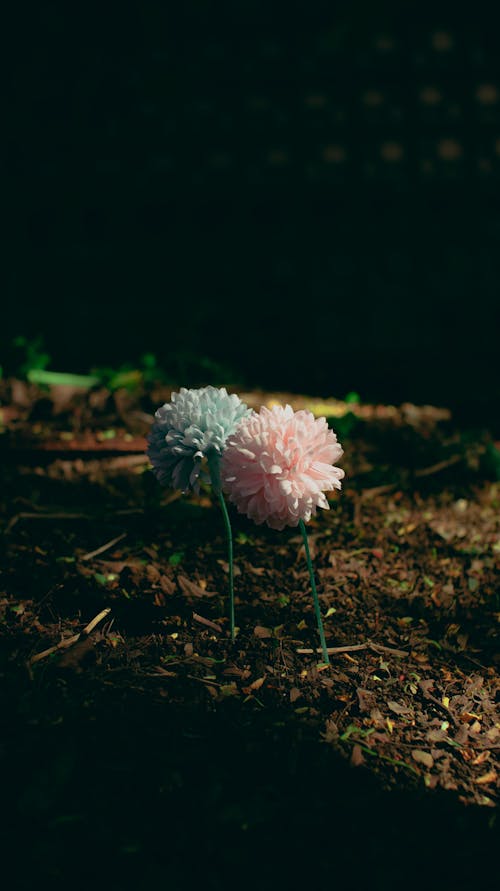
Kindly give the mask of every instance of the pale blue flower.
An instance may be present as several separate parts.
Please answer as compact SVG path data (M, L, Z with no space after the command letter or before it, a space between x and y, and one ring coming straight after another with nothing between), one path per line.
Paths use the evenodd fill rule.
M192 489L198 493L200 478L210 482L210 476L203 470L202 461L206 458L214 476L218 463L228 437L234 433L240 421L252 413L236 394L229 395L225 389L209 386L198 389L181 388L180 393L172 393L171 402L165 404L156 411L155 419L149 439L148 455L159 483L185 492Z

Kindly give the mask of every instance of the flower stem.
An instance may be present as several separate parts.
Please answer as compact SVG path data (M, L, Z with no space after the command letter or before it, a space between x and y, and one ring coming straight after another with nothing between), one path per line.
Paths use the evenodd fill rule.
M325 635L317 592L313 567L310 554L308 538L306 528L302 518L299 523L304 543L306 559L310 578L317 624L319 633L324 663L329 665L330 661L327 649Z
M221 486L220 475L220 456L215 452L211 452L207 457L212 487L219 500L222 512L227 535L230 597L230 622L231 640L234 644L235 638L235 621L234 598L234 578L233 555L233 542L232 531L228 512Z
M234 598L234 582L233 559L233 542L231 525L224 497L222 491L218 491L218 495L223 515L227 535L228 545L229 582L230 592L230 620L231 640L234 644L235 638L235 621Z

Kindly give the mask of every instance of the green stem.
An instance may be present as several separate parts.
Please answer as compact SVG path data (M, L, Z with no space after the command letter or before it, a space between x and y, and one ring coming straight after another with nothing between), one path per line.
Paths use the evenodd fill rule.
M233 559L233 542L231 525L224 497L222 491L219 491L218 496L222 511L227 535L228 545L229 582L230 592L230 620L231 640L234 644L235 638L235 620L234 597L234 582Z
M304 543L306 559L309 573L313 597L316 618L323 656L323 661L329 665L330 661L328 653L319 602L316 586L314 572L310 554L307 532L304 522L301 518L299 523Z
M233 555L233 542L232 531L228 512L221 486L220 477L220 456L215 452L211 452L207 457L212 487L219 500L223 516L227 536L228 548L229 581L230 593L230 622L231 640L234 644L235 638L235 620L234 597L234 578Z

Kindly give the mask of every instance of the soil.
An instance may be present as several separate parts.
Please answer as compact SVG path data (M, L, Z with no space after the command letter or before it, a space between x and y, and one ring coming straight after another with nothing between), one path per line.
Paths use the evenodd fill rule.
M154 408L170 396L160 385L114 392L57 387L44 391L18 380L1 383L1 521L4 529L0 581L2 706L5 833L15 887L100 884L110 889L128 882L149 888L161 881L169 888L244 886L274 887L278 881L299 885L348 877L351 887L384 887L390 881L434 887L495 887L494 854L498 825L500 725L498 632L500 617L500 488L496 445L490 431L459 429L446 409L412 406L357 406L284 394L246 393L250 405L279 400L327 414L344 447L344 491L308 526L331 661L322 667L303 547L296 528L277 533L234 514L237 640L233 646L228 634L228 570L223 520L208 490L188 497L159 487L143 455Z

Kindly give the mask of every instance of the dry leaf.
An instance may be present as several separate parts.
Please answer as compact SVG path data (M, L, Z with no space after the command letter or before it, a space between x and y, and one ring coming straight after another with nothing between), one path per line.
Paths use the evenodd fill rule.
M358 743L353 746L350 760L351 766L356 767L361 766L365 761L361 748Z
M428 731L426 735L426 740L435 743L439 742L444 741L448 738L448 733L444 730L439 728L437 729L433 729Z
M429 769L433 768L434 763L434 759L432 758L431 754L422 750L417 749L413 749L411 753L414 760L418 763L422 764Z
M473 780L476 784L487 785L485 784L495 783L497 779L497 772L493 769Z
M472 760L472 765L479 765L483 763L487 760L489 759L490 755L491 754L489 750L485 750L481 752Z
M398 703L394 701L388 701L387 706L395 713L401 715L408 715L412 713L411 709Z
M374 692L362 688L358 688L356 692L357 692L359 707L361 713L370 712L376 705L376 697Z
M272 633L271 629L258 625L254 629L254 634L257 638L262 639L272 638Z
M179 575L177 578L178 583L183 593L188 597L194 597L198 598L203 597L213 597L217 594L207 592L200 586L193 582L185 576Z

